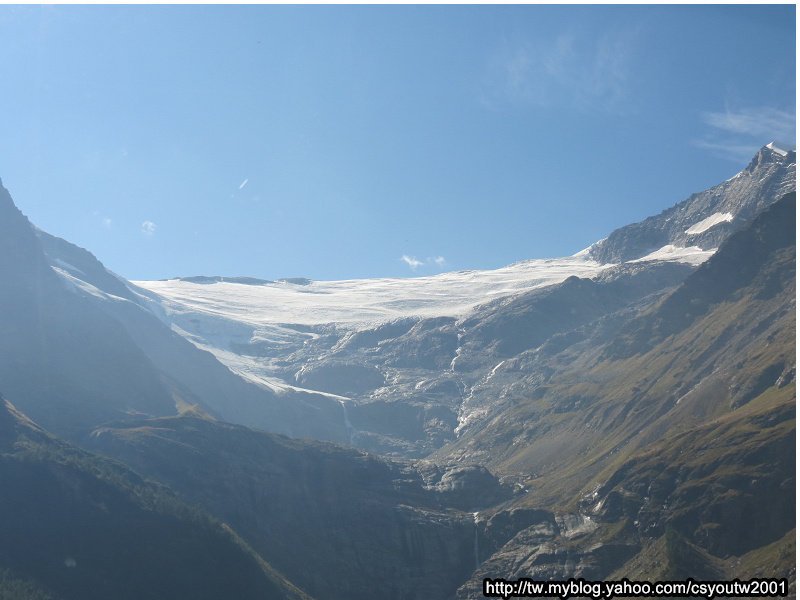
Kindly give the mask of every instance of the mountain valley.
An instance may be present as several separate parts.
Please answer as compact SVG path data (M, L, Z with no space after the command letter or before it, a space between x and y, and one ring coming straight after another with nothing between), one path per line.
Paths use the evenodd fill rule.
M0 598L162 598L473 599L481 598L483 577L556 579L788 577L794 597L796 332L796 154L770 143L735 177L611 235L571 257L529 260L491 271L462 271L421 278L330 281L204 276L129 282L106 269L90 252L33 227L3 188L0 193L0 393L0 465L6 483L0 492ZM59 531L58 545L44 543L47 531Z

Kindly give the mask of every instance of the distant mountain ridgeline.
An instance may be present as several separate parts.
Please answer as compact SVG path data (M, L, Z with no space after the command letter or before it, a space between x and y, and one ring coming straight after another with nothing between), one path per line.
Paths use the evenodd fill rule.
M227 283L232 283L246 285L254 285L254 286L278 283L284 283L296 285L308 285L310 280L303 278L286 278L275 280L266 280L252 277L242 276L235 276L231 277L221 276L189 276L187 277L178 277L177 280L200 284Z

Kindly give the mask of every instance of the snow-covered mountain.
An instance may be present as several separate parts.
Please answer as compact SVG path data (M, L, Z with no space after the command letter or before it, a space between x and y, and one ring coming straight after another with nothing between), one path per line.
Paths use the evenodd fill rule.
M337 427L348 432L348 440L369 449L411 455L426 454L451 438L482 410L471 390L487 377L494 378L499 362L509 357L509 348L519 351L569 325L576 326L678 282L695 267L707 260L726 237L749 222L756 213L795 186L795 153L771 144L761 149L746 168L729 180L685 200L645 221L618 229L604 239L571 257L523 261L497 270L456 272L421 278L330 281L289 280L264 281L251 278L189 277L160 281L137 281L125 286L138 306L145 307L176 333L212 355L242 379L270 393L291 397L311 393L341 406ZM69 256L50 258L61 277L76 283L82 276L69 268ZM228 407L223 413L246 425L253 414ZM550 302L553 309L534 320L535 332L528 317ZM570 283L576 279L595 282L590 288Z
M156 311L197 341L214 347L215 338L222 336L221 344L225 342L224 323L240 324L251 331L253 339L281 339L282 326L337 324L354 328L405 317L461 317L480 304L494 299L560 283L570 276L593 277L612 265L626 262L669 261L699 265L715 251L721 241L776 198L794 189L795 173L795 154L771 143L760 150L748 166L726 182L691 197L645 221L620 228L604 239L571 257L539 260L528 260L495 270L453 272L429 277L332 281L286 280L271 282L249 278L189 277L158 281L133 281L135 285L154 293L150 297L161 306ZM202 326L207 321L216 325Z
M7 197L5 272L21 281L19 286L6 289L8 306L20 311L33 304L19 295L28 288L32 295L45 284L64 300L59 306L75 305L101 331L83 353L110 356L102 340L119 338L114 348L129 347L143 370L131 386L151 385L140 394L137 407L121 404L112 414L151 412L147 407L158 405L157 415L170 414L176 406L196 405L227 420L281 432L350 442L371 449L408 455L426 454L453 437L482 410L473 389L486 379L499 378L498 363L559 331L616 310L677 282L713 254L719 243L770 202L794 187L795 153L770 144L761 149L750 164L736 176L645 221L619 229L601 241L571 257L522 261L496 270L456 272L421 278L332 281L287 280L268 282L250 278L194 277L129 283L106 270L89 252L32 227ZM31 333L17 330L29 320L31 331L42 329L41 315L60 313L43 309L11 324L6 341L32 353L25 368L48 359L33 347ZM105 385L97 370L89 369L81 385L73 384L75 397L103 397ZM5 385L10 392L20 388L18 402L27 409L23 383L13 376L27 371L10 368ZM67 326L65 321L45 327L52 335ZM100 403L90 413L106 414L109 405ZM47 420L48 413L36 411L35 416Z

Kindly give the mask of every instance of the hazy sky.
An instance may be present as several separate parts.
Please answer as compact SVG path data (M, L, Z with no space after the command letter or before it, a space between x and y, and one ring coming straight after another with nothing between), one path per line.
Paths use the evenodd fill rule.
M110 6L0 7L0 176L20 207L39 227L89 249L114 271L132 279L190 275L304 276L319 279L427 274L443 270L498 267L521 259L572 254L619 226L655 213L736 173L763 143L795 137L795 6L752 7L334 6Z

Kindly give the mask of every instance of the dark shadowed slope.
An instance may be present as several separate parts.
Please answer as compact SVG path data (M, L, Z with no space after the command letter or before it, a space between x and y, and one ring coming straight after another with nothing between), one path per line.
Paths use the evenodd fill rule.
M0 389L6 396L14 398L20 408L45 427L57 432L70 434L89 424L119 418L128 413L163 415L175 413L174 391L116 321L95 309L60 279L47 262L41 243L29 222L14 205L7 191L0 187L0 304Z
M50 436L5 401L0 401L0 574L0 593L21 593L14 598L57 598L63 600L126 600L190 598L216 600L221 598L300 599L308 598L265 563L236 534L201 511L184 505L166 488L145 481L121 465L77 449Z
M511 496L485 469L465 467L447 470L430 466L422 470L325 443L296 440L207 420L185 416L150 420L97 430L88 443L94 449L132 465L135 469L171 486L187 500L200 505L232 525L262 556L316 598L364 600L378 596L389 600L448 598L475 567L476 526L471 512L505 500Z

